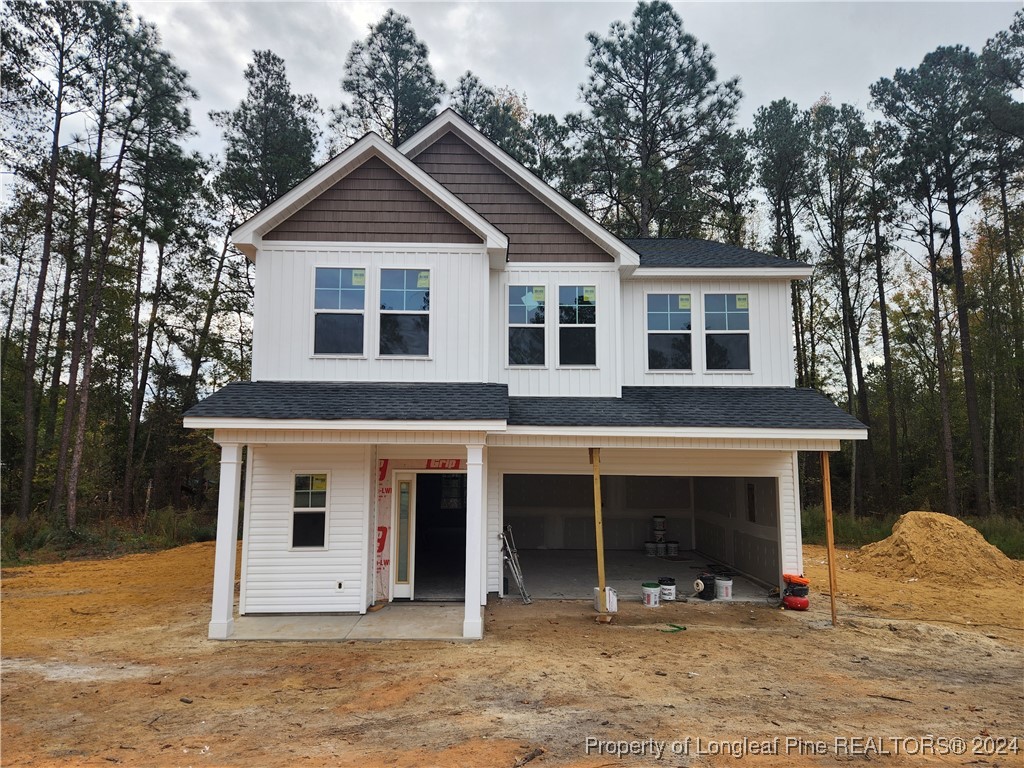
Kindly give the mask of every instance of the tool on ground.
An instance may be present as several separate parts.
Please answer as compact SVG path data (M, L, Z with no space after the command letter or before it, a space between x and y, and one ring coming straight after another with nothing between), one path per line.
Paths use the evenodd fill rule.
M511 525L506 525L503 531L498 534L502 542L502 549L504 561L511 575L517 586L524 603L529 605L532 601L525 587L523 576L513 535Z
M688 629L684 626L676 625L671 623L666 625L672 629L664 629L659 631L665 633L676 633Z

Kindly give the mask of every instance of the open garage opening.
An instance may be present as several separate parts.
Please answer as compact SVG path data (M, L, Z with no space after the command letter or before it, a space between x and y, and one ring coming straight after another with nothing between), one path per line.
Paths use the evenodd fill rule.
M641 583L667 577L675 579L681 596L691 593L693 581L707 569L734 576L734 599L761 599L780 579L779 496L775 477L693 477L606 475L601 482L607 584L619 591L621 600L639 596ZM535 598L590 599L597 584L593 484L592 475L532 474L505 474L503 480L503 520L513 528L527 587ZM667 546L652 557L648 547L661 538ZM674 542L679 554L670 555ZM663 525L664 533L659 535L656 525Z

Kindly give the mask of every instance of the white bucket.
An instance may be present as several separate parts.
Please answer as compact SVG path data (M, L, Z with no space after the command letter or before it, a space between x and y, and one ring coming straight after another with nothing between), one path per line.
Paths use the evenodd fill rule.
M664 531L666 526L666 516L653 516L652 521L653 527L655 531Z
M656 542L652 541L646 541L644 544L645 555L649 557L656 557Z
M733 579L726 577L719 576L715 578L715 597L719 600L731 600L733 596Z
M665 542L656 542L656 557L665 557L667 553L667 546Z
M642 583L642 597L644 606L649 607L659 607L660 603L660 598L661 586L657 583Z
M666 541L666 555L669 557L677 557L679 554L679 541Z
M606 587L606 607L608 613L617 613L617 592L614 588ZM599 587L594 587L594 607L596 611L600 612Z
M676 601L676 586L674 583L670 584L660 583L660 599L663 601Z

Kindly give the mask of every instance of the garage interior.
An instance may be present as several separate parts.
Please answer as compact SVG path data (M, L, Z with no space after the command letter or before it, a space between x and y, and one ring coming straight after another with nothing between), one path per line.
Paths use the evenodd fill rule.
M688 477L608 475L601 478L606 578L607 585L616 589L620 600L640 599L641 583L674 577L680 598L692 593L694 580L708 570L733 576L733 600L761 600L779 580L779 522L777 480L771 477ZM593 478L589 475L507 475L503 483L503 521L512 526L528 593L534 598L591 599L597 582L593 493ZM678 556L647 556L644 544L656 540L654 517L664 517L664 542L677 542ZM516 594L514 583L505 593Z

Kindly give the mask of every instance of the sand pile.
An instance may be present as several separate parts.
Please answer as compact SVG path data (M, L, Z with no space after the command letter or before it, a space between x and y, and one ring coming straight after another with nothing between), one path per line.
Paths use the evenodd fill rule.
M998 580L1024 583L1024 565L1009 558L994 546L988 543L978 531L953 517L939 513L913 511L902 515L894 525L892 535L883 540L863 547L851 556L858 564L886 576L905 580L910 578L954 584L991 582Z

